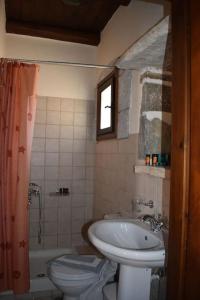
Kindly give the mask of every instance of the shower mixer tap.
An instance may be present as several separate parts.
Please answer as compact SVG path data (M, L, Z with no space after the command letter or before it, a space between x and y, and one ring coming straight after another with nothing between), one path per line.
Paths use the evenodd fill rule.
M31 182L30 184L29 182L28 198L28 202L30 206L32 203L32 195L35 196L39 196L41 191L41 187L35 183Z
M38 184L31 182L30 184L29 182L28 199L29 207L32 203L32 196L34 196L38 198L39 212L38 235L38 243L41 244L42 225L42 193L41 186L38 185Z

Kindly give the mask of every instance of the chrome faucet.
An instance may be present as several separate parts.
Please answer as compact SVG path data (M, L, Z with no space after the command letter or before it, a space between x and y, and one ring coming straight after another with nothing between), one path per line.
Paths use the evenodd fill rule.
M145 223L149 223L151 227L151 230L155 232L157 232L161 230L164 225L164 224L161 220L160 218L157 218L151 215L145 215L140 219Z

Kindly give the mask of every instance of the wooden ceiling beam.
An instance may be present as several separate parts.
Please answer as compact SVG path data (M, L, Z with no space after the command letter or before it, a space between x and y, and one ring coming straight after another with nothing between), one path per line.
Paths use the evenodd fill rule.
M50 26L46 26L42 25L40 26L33 23L22 22L16 21L9 21L9 19L6 23L6 31L9 33L19 34L45 38L54 39L58 40L71 42L92 45L96 46L99 44L100 40L100 34L98 33L84 32L72 30L61 28Z
M132 0L120 0L120 5L127 6L128 6L131 1Z

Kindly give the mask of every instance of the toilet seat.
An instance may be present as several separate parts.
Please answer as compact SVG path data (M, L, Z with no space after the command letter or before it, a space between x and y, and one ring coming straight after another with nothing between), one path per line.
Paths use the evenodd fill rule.
M95 280L98 278L98 274L96 274L93 272L77 268L65 265L59 265L55 263L52 263L51 268L51 276L53 276L55 278L67 281L75 281L88 280L92 279Z

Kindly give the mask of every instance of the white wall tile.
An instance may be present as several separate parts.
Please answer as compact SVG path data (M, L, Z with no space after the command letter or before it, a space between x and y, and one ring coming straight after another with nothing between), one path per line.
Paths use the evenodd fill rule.
M56 124L56 125L60 124L60 112L58 111L47 111L47 124Z
M86 179L91 180L95 179L94 178L94 167L86 167Z
M63 217L61 220L58 220L58 234L61 235L70 235L71 233L71 218L67 218L67 216L64 221Z
M72 167L67 167L69 166L62 167L62 165L59 169L59 179L66 179L68 180L72 178Z
M74 139L86 139L86 127L75 126L74 129Z
M71 204L71 196L69 195L67 196L62 196L58 197L58 204L59 208L66 207L70 210ZM63 186L66 187L66 185Z
M88 100L87 103L87 113L90 114L94 114L95 112L96 106L96 102L93 100Z
M90 206L88 205L85 209L85 222L91 221L93 218L93 207L91 204Z
M37 110L46 110L47 101L46 97L38 96L37 99Z
M76 192L74 192L74 194L72 196L72 207L78 207L85 206L86 204L86 194L76 194Z
M59 162L59 153L46 153L45 161L45 165L48 166L58 166Z
M62 166L72 166L72 153L60 153L60 158L59 165Z
M95 126L90 126L86 128L86 136L87 140L95 140L96 138L96 130Z
M59 152L59 139L46 139L46 152Z
M71 139L72 140L68 139L60 139L60 152L72 152L73 150L73 140Z
M73 139L73 126L66 126L62 125L60 128L60 135L61 139Z
M86 164L86 155L83 153L73 153L73 166L85 166Z
M80 113L85 112L86 114L88 106L87 101L76 99L75 102L75 112L82 112Z
M44 179L44 167L42 166L32 166L31 169L31 180L35 180L35 179L37 180Z
M69 235L58 235L58 247L65 248L71 247L71 234Z
M91 127L95 125L96 121L95 116L94 114L87 114L87 127Z
M73 112L74 110L74 100L72 99L62 99L61 102L61 111Z
M51 208L45 208L44 211L44 218L45 222L51 221L51 222L59 220L58 219L58 213L57 208L53 207L49 207Z
M90 154L96 153L95 152L96 146L96 142L92 141L87 141L86 148L86 152Z
M50 193L57 192L58 186L58 182L55 180L46 180L45 183L45 194L49 196Z
M86 154L86 163L87 167L91 167L95 166L95 155L93 154Z
M44 204L45 208L54 207L58 207L58 203L59 201L58 197L47 195L45 195L45 197ZM43 196L44 198L44 195Z
M48 180L54 180L58 179L58 166L46 166L45 169L45 179Z
M84 167L73 167L73 179L85 179L86 177L86 168Z
M45 157L44 152L33 152L31 158L31 165L34 166L44 166L44 161Z
M65 112L61 111L61 124L64 125L70 125L72 126L74 122L74 116L73 112Z
M75 233L81 233L82 228L85 222L85 218L81 220L74 220L72 217L72 234Z
M84 140L74 140L73 145L73 152L78 153L85 153L86 151L86 141Z
M67 207L60 207L62 208L58 208L58 222L61 223L66 224L66 220L72 219L71 218L71 209L70 209Z
M94 192L94 182L91 180L87 180L86 183L86 193L89 194L93 194Z
M59 130L59 126L57 125L47 125L46 128L46 137L49 138L59 138L59 133L60 135Z
M34 137L40 138L44 138L45 136L45 130L46 126L44 125L39 124L35 124L34 127Z
M57 235L53 236L45 236L44 239L44 249L48 249L57 248L58 244L58 242Z
M60 111L61 103L61 99L53 98L48 98L47 101L47 110Z
M45 236L52 235L57 235L58 231L58 225L56 220L56 222L52 222L52 218L49 222L45 222L44 225L44 234Z
M44 152L45 150L45 139L43 138L33 138L32 149L33 152Z
M86 184L85 180L74 180L72 184L72 193L82 194L86 192Z
M85 212L85 206L81 206L83 207L73 207L72 210L72 220L84 220Z
M46 122L46 111L44 110L37 110L36 113L35 123L45 124Z
M85 113L75 113L74 116L74 125L77 126L85 126L86 128L87 124L87 114Z

